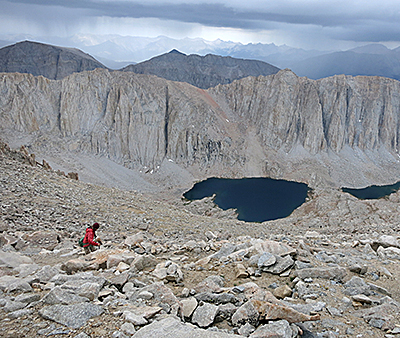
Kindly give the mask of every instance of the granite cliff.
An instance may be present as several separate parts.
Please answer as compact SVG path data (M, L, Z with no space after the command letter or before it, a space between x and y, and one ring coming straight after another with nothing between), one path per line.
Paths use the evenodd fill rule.
M60 153L62 158L67 153L96 155L104 157L140 173L142 179L158 187L171 189L180 186L186 188L195 180L215 175L228 177L265 176L303 181L314 187L325 186L361 186L390 183L398 180L400 169L398 160L399 140L400 85L397 81L384 78L337 76L316 81L297 77L292 71L284 70L274 75L245 78L226 85L219 85L206 91L184 83L169 81L153 76L97 69L90 72L75 73L58 82L25 74L0 74L0 123L4 139L13 145L24 144L31 150L49 158L52 152ZM66 171L81 171L74 168L61 168Z

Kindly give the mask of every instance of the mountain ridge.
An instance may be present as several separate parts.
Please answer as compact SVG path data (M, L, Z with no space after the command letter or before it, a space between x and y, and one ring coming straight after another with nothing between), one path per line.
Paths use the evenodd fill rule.
M277 73L280 69L262 61L239 59L229 57L225 57L209 54L202 56L193 54L187 55L175 49L167 53L137 64L128 66L122 69L122 71L129 71L141 74L150 74L159 76L168 80L186 82L200 88L205 89L221 84L225 84L230 83L234 80L249 76L269 75Z
M0 72L16 72L29 73L37 76L42 75L50 79L59 79L78 71L92 70L96 68L107 68L91 56L75 48L60 47L29 41L25 41L12 45L0 49Z

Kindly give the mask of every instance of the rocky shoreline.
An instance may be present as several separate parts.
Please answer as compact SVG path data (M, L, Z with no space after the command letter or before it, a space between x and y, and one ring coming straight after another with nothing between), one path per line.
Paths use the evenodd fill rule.
M350 195L335 191L316 191L314 196L288 218L259 224L242 222L232 218L235 213L217 210L208 202L186 205L186 201L163 202L142 194L86 184L36 164L24 150L12 151L3 142L0 147L0 179L1 201L0 238L0 336L5 337L197 337L286 337L396 337L400 332L400 295L399 276L400 244L397 237L399 220L397 214L400 196L396 193L377 201L360 201ZM87 256L77 244L86 226L96 221L102 225L98 233L104 243L99 250Z

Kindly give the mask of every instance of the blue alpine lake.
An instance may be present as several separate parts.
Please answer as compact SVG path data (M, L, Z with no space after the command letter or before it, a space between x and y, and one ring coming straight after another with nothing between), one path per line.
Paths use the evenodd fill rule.
M344 188L346 187L341 188L343 192L346 192L360 199L378 199L389 195L392 193L397 192L400 187L400 181L392 185L388 185L380 186L374 185L364 188L360 189Z
M216 195L214 201L221 209L226 210L230 208L237 208L238 215L238 219L247 222L260 222L288 217L293 211L305 202L309 189L307 184L282 180L277 180L269 178L249 178L237 179L215 178L210 178L194 185L192 189L182 195L189 200L195 200Z

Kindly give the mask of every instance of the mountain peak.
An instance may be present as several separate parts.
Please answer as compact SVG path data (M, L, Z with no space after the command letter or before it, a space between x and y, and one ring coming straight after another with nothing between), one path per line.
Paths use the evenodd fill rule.
M168 54L177 54L185 56L187 55L181 52L176 49L172 49Z

